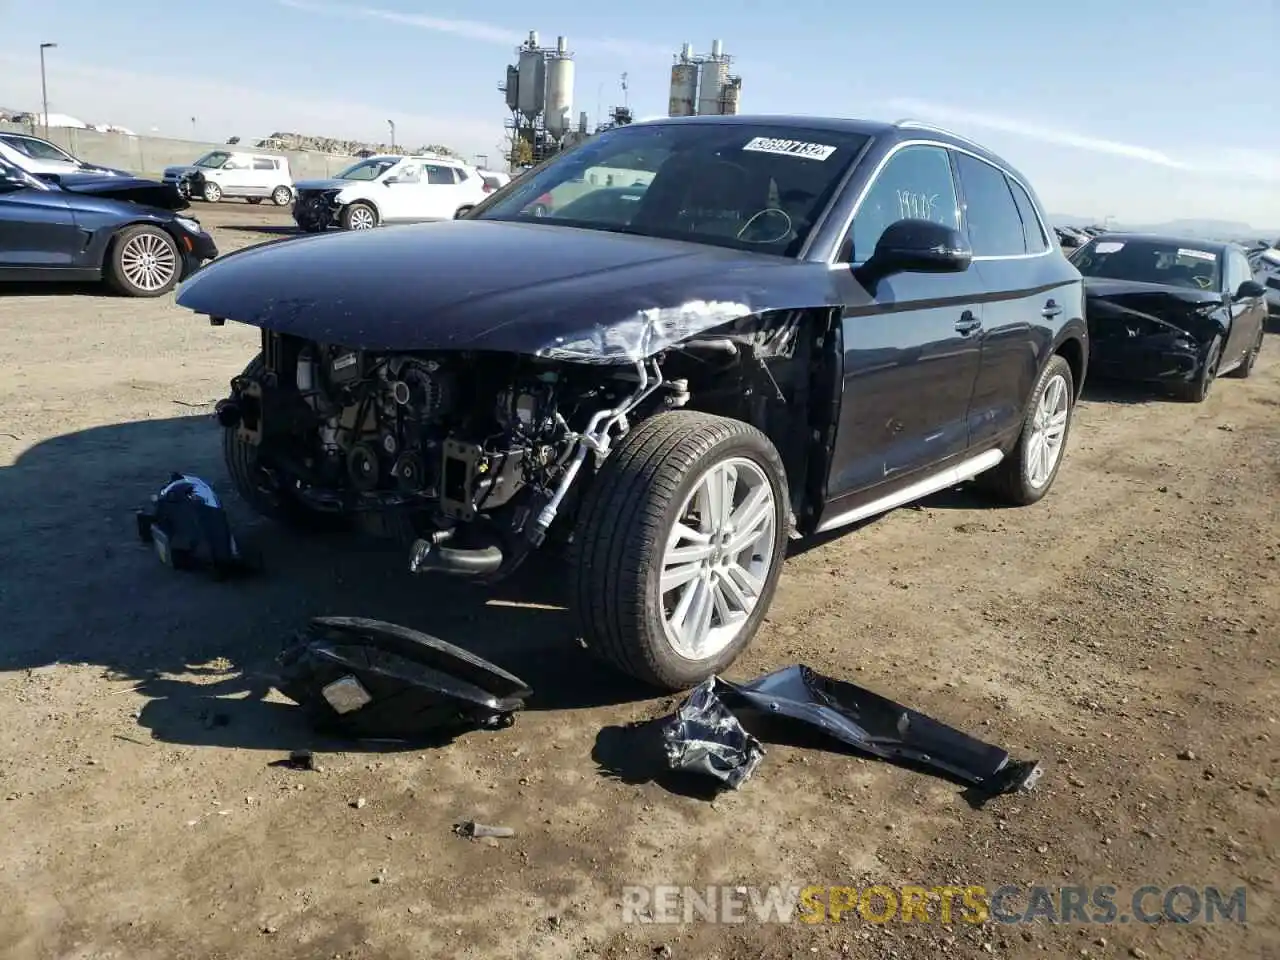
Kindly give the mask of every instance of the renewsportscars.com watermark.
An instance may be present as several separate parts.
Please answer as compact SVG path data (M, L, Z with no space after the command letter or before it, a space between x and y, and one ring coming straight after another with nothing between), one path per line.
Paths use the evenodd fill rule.
M827 923L853 921L876 923L940 923L1065 924L1246 923L1246 889L1179 884L1170 886L1144 885L1123 893L1116 886L953 886L875 885L867 886L773 885L761 887L733 885L687 886L675 885L624 885L621 898L624 923Z

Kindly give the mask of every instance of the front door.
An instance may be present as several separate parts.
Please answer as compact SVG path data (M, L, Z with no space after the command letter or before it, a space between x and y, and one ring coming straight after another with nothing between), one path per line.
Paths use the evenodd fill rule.
M899 273L882 280L869 292L870 304L847 307L842 322L844 370L843 394L828 483L828 517L882 497L961 457L969 447L967 420L970 400L978 370L982 307L978 277L973 269L954 274ZM916 144L897 151L873 182L858 209L852 229L852 266L868 260L886 226L903 218L925 218L959 227L958 198L946 149Z
M27 185L25 181L15 175L9 175L0 167L0 268L26 269L76 266L76 256L83 244L73 216L60 192Z
M419 162L405 161L391 171L384 183L385 187L384 196L376 196L383 222L405 222L425 219L429 203L425 179Z
M1265 323L1267 311L1265 297L1237 299L1237 294L1242 283L1253 279L1253 273L1244 254L1240 251L1228 249L1224 255L1224 299L1229 305L1231 323L1227 342L1224 346L1222 356L1222 366L1240 362L1257 340L1259 330Z

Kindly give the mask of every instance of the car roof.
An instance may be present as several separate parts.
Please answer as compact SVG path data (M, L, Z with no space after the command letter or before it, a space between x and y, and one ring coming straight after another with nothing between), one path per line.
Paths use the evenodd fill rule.
M1096 239L1100 241L1115 241L1119 242L1140 241L1149 241L1215 252L1223 252L1229 249L1239 248L1238 244L1220 241L1215 241L1183 236L1138 232L1110 232L1099 235Z

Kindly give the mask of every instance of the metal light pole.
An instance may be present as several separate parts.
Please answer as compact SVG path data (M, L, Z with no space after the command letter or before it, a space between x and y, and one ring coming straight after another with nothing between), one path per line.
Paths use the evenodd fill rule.
M44 137L48 140L49 132L49 118L45 61L45 50L57 47L55 42L43 42L39 44L43 115Z

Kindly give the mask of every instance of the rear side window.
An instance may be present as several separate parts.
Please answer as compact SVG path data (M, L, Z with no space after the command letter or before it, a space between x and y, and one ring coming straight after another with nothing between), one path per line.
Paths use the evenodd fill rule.
M444 184L451 185L456 182L454 176L452 168L435 165L424 165L427 175L427 182L430 184Z
M912 146L904 148L893 155L879 174L860 203L853 226L853 248L851 258L853 262L865 262L873 253L880 237L889 225L902 219L925 219L959 228L957 198L950 163L945 149L929 146Z
M956 153L957 165L965 197L966 219L974 256L1006 256L1023 255L1028 253L1022 218L1007 180L1001 171L992 165L965 154Z
M276 170L276 162L270 159L259 158L254 160L253 167L256 170Z
M1022 222L1026 248L1026 252L1031 254L1042 253L1049 249L1049 243L1029 195L1014 179L1005 177L1012 193Z

